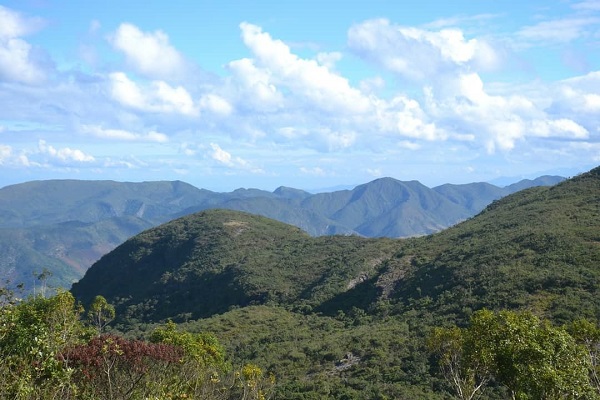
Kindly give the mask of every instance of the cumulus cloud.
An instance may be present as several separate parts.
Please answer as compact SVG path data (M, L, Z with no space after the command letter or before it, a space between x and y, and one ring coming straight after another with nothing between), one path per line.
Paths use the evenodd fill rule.
M549 140L578 141L590 138L590 132L586 125L598 118L596 113L582 114L586 104L590 108L594 107L595 98L589 93L581 93L575 89L579 84L579 79L563 83L562 94L558 95L547 87L527 94L490 94L486 89L481 77L475 73L460 74L453 82L448 82L437 96L430 93L427 97L426 110L440 128L447 132L454 132L448 136L452 139L471 142L476 145L481 143L489 153L514 150L519 141L525 141L529 137L544 138ZM560 105L555 104L550 107L547 98L562 98ZM567 97L564 93L572 93L573 105L564 102ZM589 75L586 79L589 88L593 77Z
M283 95L271 81L271 75L270 71L256 67L253 60L246 58L230 62L227 66L235 82L238 100L240 107L247 108L258 111L267 112L274 112L283 106Z
M0 165L3 165L8 162L8 161L12 155L12 147L7 145L0 144Z
M86 154L82 151L78 149L73 149L66 147L58 149L50 145L44 140L40 140L38 144L38 149L41 154L49 156L56 161L63 163L75 162L78 163L86 163L93 162L96 160L93 156Z
M554 97L554 107L566 114L586 114L589 116L597 116L600 112L600 71L595 71L586 75L561 81L558 85L558 92Z
M294 95L303 98L313 107L318 107L321 111L340 113L362 113L368 111L370 104L367 98L363 96L359 90L352 87L347 79L333 72L326 66L315 60L303 59L292 53L287 45L280 40L275 40L258 26L243 22L240 26L242 33L242 39L246 45L252 52L259 67L265 69L265 75L274 86L284 86L293 91Z
M217 115L226 116L230 115L233 111L231 104L227 100L220 96L215 94L207 94L202 96L199 102L199 106L201 110L208 111L212 113Z
M173 87L163 81L153 81L148 85L144 86L133 81L123 72L114 72L109 75L110 85L110 91L113 99L126 106L143 111L151 112L172 113L193 116L198 115L199 111L194 102L191 96L185 88L181 86Z
M122 141L131 141L150 142L163 143L168 142L168 136L162 133L154 131L151 131L147 133L138 133L120 129L105 129L98 125L81 125L81 131L102 139Z
M586 139L590 136L588 130L572 120L568 119L558 119L554 120L534 121L531 123L532 127L531 131L537 136L546 137L557 136L563 138L582 139Z
M499 61L499 57L489 43L482 39L466 39L461 30L448 28L437 31L424 30L419 28L396 25L385 19L373 19L352 26L348 33L348 46L357 54L382 66L388 70L411 80L421 81L471 66L488 69L495 68Z
M186 63L182 55L170 44L168 35L159 30L152 32L144 32L134 25L126 23L122 23L119 27L111 39L113 46L125 55L127 63L139 73L148 77L153 78L167 79L176 77L185 72L186 67Z
M45 23L41 18L35 18L25 17L20 13L0 5L0 21L2 22L0 25L0 38L12 38L24 36L37 32L43 27Z
M36 18L27 18L19 13L0 5L0 80L4 80L32 84L38 83L44 80L46 75L43 68L36 59L32 46L21 37L37 31L43 26L43 20Z
M431 141L436 140L443 140L447 137L443 130L437 128L435 122L428 122L429 118L416 100L403 96L397 96L388 101L380 100L377 105L377 125L381 131L399 135L406 137Z
M239 157L234 157L228 152L222 149L218 144L214 143L209 143L212 150L210 157L222 165L226 166L233 169L237 169L249 171L253 173L263 173L265 172L261 169L253 166L247 161Z

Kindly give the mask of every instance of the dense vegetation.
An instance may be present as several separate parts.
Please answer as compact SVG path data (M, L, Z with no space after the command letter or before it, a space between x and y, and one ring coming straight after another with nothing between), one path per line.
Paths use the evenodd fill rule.
M107 381L90 381L85 373L69 372L69 378L61 375L64 371L81 371L94 365L74 354L110 355L125 376L133 376L139 365L119 358L132 348L144 348L144 368L151 380L145 387L196 396L210 392L241 399L240 375L251 381L260 374L263 393L286 399L358 398L437 399L598 399L598 364L600 301L600 167L553 187L528 189L494 202L479 215L445 231L425 237L406 239L371 239L349 236L311 237L296 228L258 216L226 210L211 210L181 218L133 237L97 262L71 292L87 308L91 328L81 328L81 312L72 299L67 301L67 326L76 326L79 333L57 336L73 338L68 347L57 341L55 320L56 313L34 312L38 317L17 319L16 326L54 326L33 332L27 329L3 331L0 345L11 363L8 371L31 371L9 379L5 390L48 390L61 395L74 388L106 399ZM3 307L2 318L12 318L35 305L68 300L69 293L47 299L35 298ZM42 354L50 367L62 371L54 375L44 372L34 354ZM39 352L34 337L41 337L45 347ZM176 346L160 352L155 344ZM208 384L218 372L218 387ZM179 356L179 362L176 367L168 363ZM164 391L150 395L168 398ZM134 396L151 396L138 390ZM12 343L25 343L25 347L14 347ZM48 305L35 310L53 310ZM191 386L183 382L203 382Z
M0 275L14 282L24 283L26 291L33 292L36 276L46 269L52 273L49 279L52 286L67 288L81 277L94 262L130 237L144 230L175 218L205 209L220 208L239 210L265 216L297 226L314 236L334 234L357 234L369 237L401 237L431 233L456 223L478 212L491 201L526 187L555 184L560 181L561 177L542 177L533 181L525 180L504 188L482 183L459 185L445 185L431 189L417 182L401 182L387 177L359 186L352 190L313 194L297 189L281 187L272 192L253 189L239 189L229 193L217 193L196 188L183 182L127 182L60 180L36 181L0 188Z
M290 226L248 214L215 209L179 219L136 236L99 261L73 289L73 293L87 305L97 293L106 296L121 314L111 328L134 338L149 338L155 326L173 317L186 332L211 332L221 341L236 364L252 362L277 375L276 396L287 399L354 398L401 398L440 399L454 396L470 398L464 385L486 383L474 393L488 399L596 398L594 382L598 333L600 274L600 167L553 187L528 189L494 202L479 215L445 231L425 237L399 240L336 236L313 238ZM472 334L481 331L483 321L498 335L491 337ZM447 372L450 366L460 373L461 390ZM505 345L516 338L525 344L521 347ZM482 360L468 351L481 348ZM561 366L569 364L568 370L560 373Z
M0 399L84 399L88 400L147 399L267 399L274 383L274 377L265 373L258 366L251 364L233 368L218 340L211 334L194 334L178 330L174 322L155 328L149 340L127 339L121 335L105 334L101 330L114 315L114 310L101 296L95 299L88 313L89 324L82 321L83 311L69 292L61 292L49 298L38 296L19 301L5 288L0 297Z

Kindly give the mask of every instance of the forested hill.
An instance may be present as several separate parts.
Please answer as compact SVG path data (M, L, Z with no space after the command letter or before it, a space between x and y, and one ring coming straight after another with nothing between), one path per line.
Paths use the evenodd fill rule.
M0 274L14 283L22 283L30 290L36 282L35 277L46 269L50 274L48 285L56 287L68 287L82 275L99 258L135 234L164 222L205 209L220 208L240 210L264 216L297 226L314 236L334 234L354 234L369 237L403 237L427 234L443 229L475 214L492 201L520 189L540 185L553 185L564 178L547 176L532 180L525 180L503 188L483 183L459 185L445 185L430 189L416 181L404 182L389 178L378 179L350 190L313 194L297 189L281 187L272 192L253 189L239 189L229 193L217 193L197 188L182 182L153 182L131 183L126 182L62 180L38 181L4 187L0 191Z
M280 377L278 392L284 398L405 398L446 399L450 390L427 352L424 342L434 327L452 324L465 325L475 310L527 310L558 325L583 317L597 322L600 309L600 167L554 186L528 189L492 203L481 214L437 234L412 239L368 239L357 237L311 237L293 227L260 217L232 211L211 210L178 219L134 237L96 263L71 291L86 304L98 293L117 306L118 321L114 327L142 336L150 323L172 318L191 331L213 331L239 362L257 362ZM508 396L502 386L492 386L483 398L500 399Z
M538 187L525 190L496 201L475 217L437 234L415 240L406 241L382 275L389 274L397 276L400 269L406 271L402 278L395 280L394 300L399 306L411 304L433 312L464 318L472 311L484 307L493 309L506 308L527 308L561 323L577 317L600 318L600 167L551 187Z
M326 311L356 307L367 309L374 303L384 300L393 303L395 308L419 304L429 309L464 316L471 310L483 307L500 308L531 307L560 319L571 311L588 316L600 315L600 272L596 269L600 258L600 179L599 168L554 186L527 189L494 202L477 216L437 234L404 240L372 239L349 236L311 237L297 228L259 216L228 210L209 210L183 217L137 235L104 257L92 267L81 281L73 286L73 292L85 303L98 293L114 301L121 299L123 309L138 310L137 319L156 320L181 316L204 317L249 304L303 304Z
M213 209L180 218L135 236L102 258L90 268L82 280L73 285L72 292L86 305L95 295L101 294L115 304L122 320L155 321L168 318L179 320L212 316L226 311L231 308L264 303L318 305L375 271L383 261L389 259L395 249L396 241L388 239L368 239L355 236L312 237L295 227L263 217L237 211Z

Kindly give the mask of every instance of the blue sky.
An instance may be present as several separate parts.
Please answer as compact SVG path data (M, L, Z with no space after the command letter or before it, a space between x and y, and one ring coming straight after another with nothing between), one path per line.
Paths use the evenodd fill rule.
M0 186L38 179L106 179L122 181L182 180L200 187L224 192L245 186L271 190L281 185L311 189L364 183L386 175L402 180L418 180L431 187L444 183L491 181L503 177L532 177L544 174L573 175L600 164L600 0L510 1L277 1L83 1L21 0L0 2Z

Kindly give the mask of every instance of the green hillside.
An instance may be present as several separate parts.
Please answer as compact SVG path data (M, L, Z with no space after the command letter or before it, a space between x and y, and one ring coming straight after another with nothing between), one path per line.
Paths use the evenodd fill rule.
M448 398L451 389L427 351L425 341L435 326L465 325L476 310L528 310L559 325L583 317L596 322L600 316L600 167L552 187L528 189L494 202L480 214L438 234L409 239L373 239L339 236L313 238L293 227L261 217L233 211L211 210L182 218L137 235L100 260L73 289L73 293L86 304L98 293L117 306L120 317L115 327L134 336L145 336L156 322L172 318L191 331L213 332L234 356L234 363L256 362L278 376L277 394L285 399L328 398ZM493 383L483 398L502 399L508 396L503 386Z
M392 240L379 240L348 236L313 238L299 229L267 218L229 210L210 210L178 219L135 236L94 264L81 281L73 285L72 292L86 304L97 294L101 294L118 306L117 311L124 317L146 322L170 318L178 320L205 317L224 312L233 307L241 307L253 304L303 304L307 307L317 306L334 295L347 289L351 282L373 273L383 260L389 258L395 248Z
M485 191L477 188L484 184L450 185L430 189L417 182L403 182L388 178L379 179L351 190L314 194L293 188L281 187L272 192L254 189L238 189L228 193L217 193L197 188L182 182L128 182L61 180L36 181L0 188L0 273L15 284L24 283L26 292L33 290L35 281L31 278L46 268L50 273L50 287L68 288L100 257L133 235L164 222L207 209L220 208L244 211L274 219L296 226L313 236L340 234L373 237L402 237L420 235L436 232L475 214L492 201L520 188L538 185L550 185L563 179L559 177L545 177L532 181L523 181L505 188L487 185Z
M600 228L600 167L556 186L528 189L494 202L476 217L459 225L415 243L415 250L404 250L404 258L411 258L410 273L401 281L397 281L396 300L405 305L417 299L422 303L428 302L425 308L461 316L481 307L496 308L509 308L526 307L561 322L580 316L597 319L600 315ZM403 268L400 262L390 268Z

